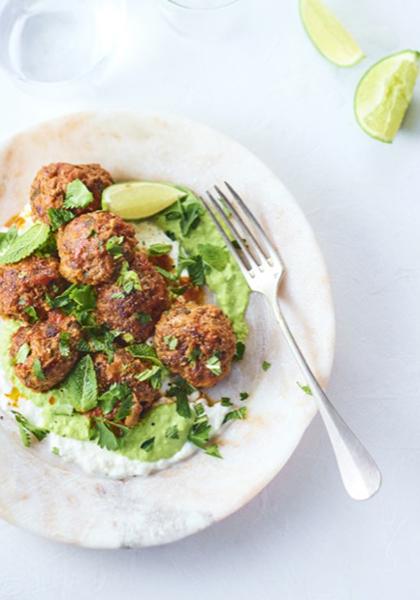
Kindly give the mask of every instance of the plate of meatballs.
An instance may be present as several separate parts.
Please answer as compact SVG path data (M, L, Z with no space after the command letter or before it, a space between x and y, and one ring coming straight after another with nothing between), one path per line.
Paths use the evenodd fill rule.
M312 232L295 202L275 176L247 150L213 130L181 118L125 113L81 113L45 123L6 142L0 156L0 335L0 442L1 460L0 517L54 539L91 547L138 547L171 542L202 529L240 508L277 474L292 453L316 411L312 398L303 392L296 369L261 299L253 296L198 195L222 177L234 181L285 255L290 274L282 292L288 312L320 380L326 384L333 359L334 318L326 269Z

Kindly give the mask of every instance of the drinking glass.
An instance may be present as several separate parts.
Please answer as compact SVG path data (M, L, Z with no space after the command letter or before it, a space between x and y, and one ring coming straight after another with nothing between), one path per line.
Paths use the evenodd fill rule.
M217 38L226 33L231 29L236 19L239 15L239 9L242 0L160 0L161 9L168 22L179 32L185 35L194 37Z
M92 76L109 60L121 38L125 12L125 0L0 0L0 65L19 82L29 84L68 84Z

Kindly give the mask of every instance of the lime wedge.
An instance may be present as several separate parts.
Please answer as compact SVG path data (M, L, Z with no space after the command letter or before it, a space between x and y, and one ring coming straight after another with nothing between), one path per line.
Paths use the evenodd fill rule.
M387 57L372 66L365 74L359 83L355 94L354 107L357 120L362 129L371 136L381 141L388 143L392 142L401 125L407 109L412 98L419 69L419 53L411 50L406 50Z
M330 10L325 6L321 0L300 0L300 13L303 24L308 35L315 46L326 58L336 65L345 67L352 66L360 61L364 56L364 54L352 36L341 24Z
M125 219L140 219L152 216L168 207L178 200L186 195L186 193L172 186L162 183L142 181L133 181L131 182L119 183L109 186L103 191L102 198L102 209L111 211Z

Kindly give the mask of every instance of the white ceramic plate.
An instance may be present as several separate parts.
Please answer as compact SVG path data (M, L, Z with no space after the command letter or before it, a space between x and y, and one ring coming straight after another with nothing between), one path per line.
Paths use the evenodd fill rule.
M233 374L218 392L236 397L241 390L250 392L248 420L232 423L221 439L222 461L199 453L167 470L148 477L117 481L92 478L60 464L59 460L47 461L34 449L25 450L6 416L0 428L0 517L49 538L85 546L106 548L147 546L174 541L204 528L234 512L256 495L282 468L294 450L316 411L314 403L296 384L301 377L262 299L253 296L248 313L251 330L245 360L235 366ZM118 180L143 178L179 182L201 193L213 184L227 180L235 186L257 215L279 248L288 268L288 274L281 291L282 304L291 326L322 384L326 384L332 366L334 342L334 317L327 272L314 236L301 211L279 180L252 154L235 142L204 126L184 119L123 113L83 113L48 122L16 136L7 143L0 155L0 218L2 223L26 203L31 180L40 166L49 162L99 162ZM266 373L260 368L263 360L271 362L272 368Z

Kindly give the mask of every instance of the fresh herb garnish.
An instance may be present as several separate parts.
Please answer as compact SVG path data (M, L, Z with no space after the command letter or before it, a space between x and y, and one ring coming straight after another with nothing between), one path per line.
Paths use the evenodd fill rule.
M9 264L18 262L35 252L47 239L50 231L49 227L45 223L37 222L20 236L14 234L14 232L8 236L7 234L2 238L0 248L0 264Z
M105 245L106 249L113 258L118 259L123 256L123 248L124 236L111 236L107 241Z
M183 236L188 236L191 230L197 227L204 212L202 205L196 199L193 194L189 193L185 198L177 200L173 208L166 212L165 216L167 220L179 220L181 232Z
M68 184L66 190L65 199L63 205L64 209L75 208L85 208L92 202L93 198L93 194L80 179L75 179Z
M249 393L247 392L240 392L240 401L244 401L249 397Z
M70 356L70 341L71 337L69 332L64 332L63 330L59 335L59 351L62 357L66 358Z
M196 390L182 378L178 376L174 380L170 385L167 394L170 397L175 397L176 401L176 409L179 415L185 418L189 418L191 415L191 411L188 400L188 395L194 392Z
M60 456L60 451L58 447L53 447L51 451L53 455Z
M230 398L228 397L222 397L221 400L221 405L225 407L228 407L233 406L233 405Z
M33 306L28 306L24 308L24 312L28 315L29 319L29 322L32 324L36 323L39 319L39 317L36 310Z
M66 400L79 412L85 412L94 408L97 404L98 395L96 374L93 362L90 355L85 355L77 364L65 381L61 388L61 392Z
M203 450L212 457L222 458L217 444L209 444L211 433L211 426L209 422L208 417L202 404L196 404L194 407L195 419L188 436L189 441Z
M239 340L236 344L236 354L235 352L234 360L238 361L242 360L245 352L246 347L244 343L240 341Z
M181 273L183 269L187 269L188 274L191 281L193 285L200 286L205 285L206 281L205 274L205 270L203 260L201 256L189 256L183 255L179 257L178 268L178 273Z
M32 423L24 416L20 413L16 411L12 411L15 417L18 426L21 439L25 447L29 447L31 444L31 434L39 441L41 441L50 433L46 430L36 426Z
M117 403L127 397L125 396L131 395L131 391L128 385L115 383L110 386L108 390L99 396L98 401L98 405L102 410L103 414L107 414L111 413Z
M270 369L271 365L272 364L264 360L262 364L262 368L264 371L268 371Z
M96 417L93 421L94 427L91 439L96 440L97 444L102 448L110 450L114 450L118 449L119 445L118 440L116 436L108 424L104 420Z
M8 247L14 242L18 235L16 226L11 227L11 228L4 232L0 232L0 254Z
M178 339L174 336L164 336L164 338L163 338L166 345L169 350L174 350L177 348L178 344Z
M243 420L247 418L247 407L243 406L239 408L231 411L226 414L223 420L223 421L222 425L231 420Z
M74 219L75 216L73 212L67 209L63 208L55 209L57 208L51 208L47 210L52 232L55 232L62 226Z
M136 376L137 381L146 381L150 380L160 371L161 367L157 365L153 365L153 366L145 370Z
M202 258L204 262L212 268L218 271L223 271L228 263L229 257L228 251L225 248L208 243L203 244L198 244L198 253Z
M41 381L41 380L45 380L45 375L42 368L41 362L39 358L35 358L33 362L32 368L32 372L37 379Z
M216 355L218 354L214 354L207 360L206 365L207 369L211 371L214 375L218 376L222 374L222 368L220 358Z
M142 324L144 325L150 323L152 320L151 314L150 316L149 314L142 312L138 312L136 315L137 320Z
M71 314L77 318L81 318L83 321L86 312L91 311L96 307L96 293L94 288L89 285L81 285L73 284L66 289L62 294L50 300L52 308L60 308L67 314Z
M31 349L28 343L23 343L19 348L17 354L16 352L15 360L16 364L21 364L25 363L26 360L30 354L31 350Z
M167 428L165 433L165 437L169 439L179 439L179 432L178 427L176 424L172 426L170 426Z
M297 384L302 390L305 394L310 395L312 396L313 394L311 389L309 385L304 385L298 382L297 383Z
M155 436L144 441L140 446L141 449L147 452L151 452L154 448Z
M167 244L157 243L149 246L147 250L150 257L151 256L161 256L170 253L172 246L171 244Z
M130 270L128 261L124 261L122 265L120 273L116 283L124 292L127 296L134 291L142 289L141 283L138 275L136 271Z
M176 274L174 273L172 273L158 266L155 266L155 270L162 275L162 276L171 281L177 281L178 278Z

